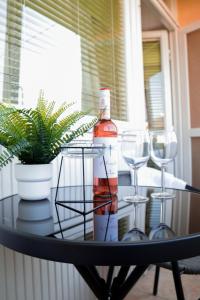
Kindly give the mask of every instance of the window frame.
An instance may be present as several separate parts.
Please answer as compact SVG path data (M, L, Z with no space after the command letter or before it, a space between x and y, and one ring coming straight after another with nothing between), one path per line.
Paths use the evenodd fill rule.
M145 129L145 106L144 83L143 58L142 51L142 42L141 7L141 1L139 0L131 1L133 0L124 0L125 22L125 35L126 47L125 45L126 53L126 69L127 91L127 122L116 121L121 131L132 128L133 129Z

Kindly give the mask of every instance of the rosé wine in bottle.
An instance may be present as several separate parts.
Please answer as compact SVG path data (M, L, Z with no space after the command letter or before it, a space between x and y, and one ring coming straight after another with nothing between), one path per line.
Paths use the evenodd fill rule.
M104 144L106 148L105 150L104 157L106 165L107 173L106 172L103 160L103 157L98 157L94 159L93 174L94 178L93 183L93 190L94 194L109 194L111 191L111 194L116 194L118 189L118 181L117 158L117 137L118 135L116 126L110 118L110 90L106 88L102 88L104 89L100 89L100 118L97 124L95 125L93 133L93 139L94 143ZM108 181L109 180L110 190L109 192Z
M102 240L106 226L108 217L109 215L109 224L106 236L106 240L116 240L118 231L117 226L117 203L118 182L117 155L118 157L117 148L117 137L118 135L116 126L110 118L110 90L107 88L101 88L100 91L100 117L98 123L95 125L93 133L93 143L104 144L105 148L104 156L96 157L93 164L93 186L94 200L97 200L103 203L112 199L112 205L108 204L94 211L94 235L95 239ZM99 205L94 203L94 207ZM103 164L105 159L105 165Z

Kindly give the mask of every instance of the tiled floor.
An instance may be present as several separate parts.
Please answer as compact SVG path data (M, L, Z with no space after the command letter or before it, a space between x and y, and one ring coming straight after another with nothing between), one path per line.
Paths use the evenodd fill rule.
M164 269L161 270L160 277L158 292L157 296L152 296L153 281L154 273L154 269L150 269L152 270L147 271L145 275L141 278L133 289L127 296L124 300L177 300L173 280L172 272ZM189 275L182 275L182 281L184 289L185 299L188 300L197 300L200 296L200 275L193 276Z

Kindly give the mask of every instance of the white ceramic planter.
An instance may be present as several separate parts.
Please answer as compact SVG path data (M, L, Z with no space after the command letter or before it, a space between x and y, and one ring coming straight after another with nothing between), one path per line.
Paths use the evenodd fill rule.
M18 183L18 193L21 198L25 200L39 200L47 198L49 196L50 192L51 184L50 186L52 175L52 164L40 164L30 165L16 164L15 167L15 176Z

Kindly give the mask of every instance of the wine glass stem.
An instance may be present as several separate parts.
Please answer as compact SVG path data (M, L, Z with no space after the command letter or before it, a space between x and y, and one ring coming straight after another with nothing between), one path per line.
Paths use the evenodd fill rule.
M161 168L161 185L162 193L166 192L165 191L165 177L164 179L165 173L165 165L162 165Z
M135 195L138 195L138 179L137 168L135 168L134 171L134 183L135 191Z
M160 223L164 223L164 217L165 213L164 206L164 199L161 199L160 214Z
M132 204L134 205L134 211L133 209L134 213L134 215L133 218L134 216L133 228L137 228L137 224L138 214L138 208L137 203Z

